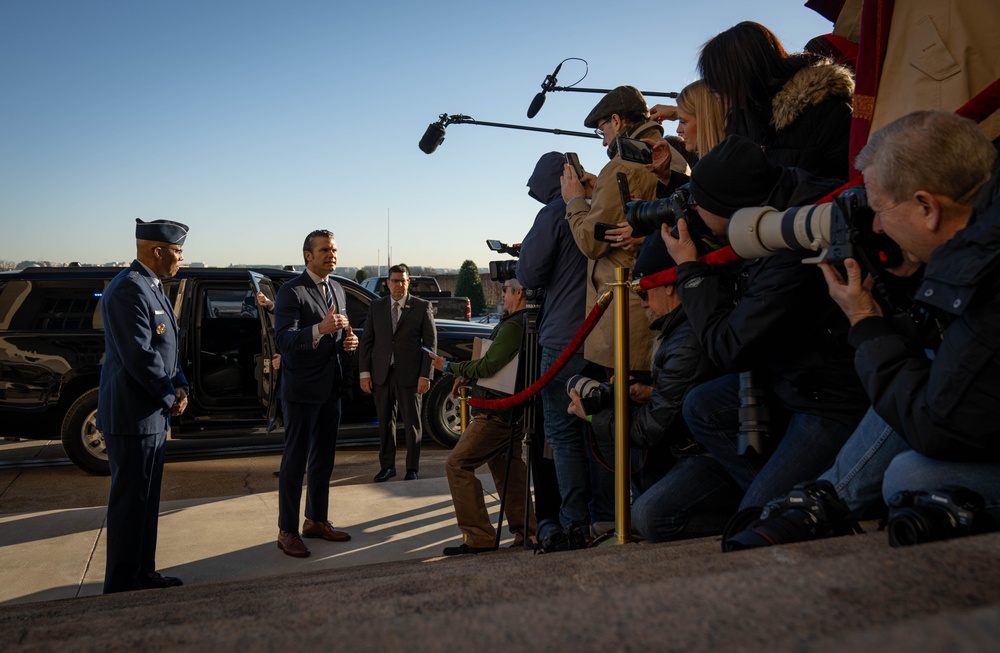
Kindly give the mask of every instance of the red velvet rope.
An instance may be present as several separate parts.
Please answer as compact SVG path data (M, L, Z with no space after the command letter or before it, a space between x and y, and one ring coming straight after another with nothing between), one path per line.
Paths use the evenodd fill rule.
M581 326L571 342L557 359L553 365L548 368L544 374L527 388L516 394L502 399L490 400L475 398L468 399L471 407L498 410L510 408L524 402L539 391L557 374L563 369L569 360L578 350L605 312L610 302L610 293L597 302Z

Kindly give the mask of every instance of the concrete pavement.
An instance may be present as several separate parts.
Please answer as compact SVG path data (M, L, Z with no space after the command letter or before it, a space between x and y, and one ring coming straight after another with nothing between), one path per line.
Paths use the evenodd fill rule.
M444 546L460 543L461 538L455 522L447 480L443 477L405 481L398 477L388 482L338 486L331 490L331 522L353 535L349 543L331 543L316 539L305 540L313 555L299 560L282 554L276 547L277 491L230 497L162 502L157 553L158 571L182 578L186 585L274 576L304 571L325 570L403 560L424 559L438 556ZM101 593L105 566L105 506L86 508L0 515L0 605L96 595ZM480 477L488 493L487 504L495 522L500 503L489 474Z

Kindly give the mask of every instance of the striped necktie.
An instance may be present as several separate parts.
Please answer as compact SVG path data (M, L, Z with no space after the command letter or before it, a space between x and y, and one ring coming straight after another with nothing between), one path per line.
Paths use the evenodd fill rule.
M393 333L396 329L400 315L400 306L398 302L393 302L392 311L392 323Z
M334 308L334 299L332 291L328 282L327 281L323 281L319 283L323 287L324 295L326 302L328 311Z

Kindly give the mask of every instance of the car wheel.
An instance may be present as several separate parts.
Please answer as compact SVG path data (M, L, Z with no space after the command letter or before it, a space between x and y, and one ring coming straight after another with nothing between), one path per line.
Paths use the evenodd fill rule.
M83 394L71 405L62 422L61 438L64 449L71 461L83 470L91 474L105 476L110 475L110 468L103 434L97 429L96 418L98 399L98 388L93 388Z
M433 382L431 388L424 398L422 410L422 420L424 431L430 435L434 440L443 446L453 448L458 441L461 434L460 409L460 403L458 399L451 396L451 390L454 380L453 375L447 374L441 376Z

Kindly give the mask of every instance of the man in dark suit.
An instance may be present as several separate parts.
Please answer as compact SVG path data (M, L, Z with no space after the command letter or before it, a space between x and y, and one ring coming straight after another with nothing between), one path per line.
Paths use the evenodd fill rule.
M170 415L180 415L187 406L187 381L178 364L178 328L172 305L164 293L161 281L175 275L183 258L181 250L189 228L184 224L165 220L146 222L136 219L136 260L109 283L100 301L105 333L105 356L99 387L97 427L103 434L112 473L107 518L107 557L104 593L176 586L184 584L178 578L162 576L154 569L160 494L164 457L164 447Z
M405 480L415 480L418 476L421 435L420 406L422 397L430 388L431 360L421 347L436 351L436 330L430 302L408 294L409 276L405 266L392 266L389 271L389 295L373 301L370 306L360 345L360 388L367 393L373 393L380 427L380 471L374 478L374 482L384 482L395 475L396 435L396 406L403 419L406 435L407 451Z
M346 295L341 285L327 276L337 268L337 246L332 232L317 229L306 237L303 247L306 270L299 276L283 284L278 292L274 307L276 344L281 357L282 382L280 389L285 428L285 446L279 472L278 548L291 557L306 557L311 554L301 538L307 537L339 542L351 540L348 533L334 529L328 518L329 484L333 469L337 437L341 413L341 395L345 385L344 367L346 360L358 346L358 338L353 333L346 314ZM301 536L297 531L303 476L307 476L305 515Z

